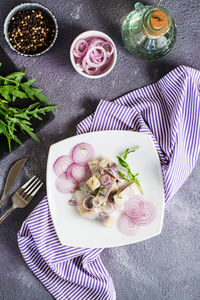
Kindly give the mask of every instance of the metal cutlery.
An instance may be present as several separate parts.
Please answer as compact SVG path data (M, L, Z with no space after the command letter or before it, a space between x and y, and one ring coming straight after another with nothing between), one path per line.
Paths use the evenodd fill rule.
M35 176L34 175L31 179L22 186L13 194L12 199L12 205L10 209L0 218L0 224L4 221L9 214L16 208L22 208L26 207L36 194L39 190L43 184L41 180Z
M8 193L18 174L19 174L27 159L28 158L25 158L18 160L11 168L8 174L6 182L2 196L0 200L0 208L1 208Z

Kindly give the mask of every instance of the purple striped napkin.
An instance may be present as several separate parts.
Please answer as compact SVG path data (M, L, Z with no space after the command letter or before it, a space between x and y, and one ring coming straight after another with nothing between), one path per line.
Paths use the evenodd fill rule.
M89 131L110 130L118 129L123 130L133 130L148 133L153 139L160 158L163 173L166 201L170 200L190 174L198 158L200 145L199 141L200 137L200 72L188 67L181 66L172 71L156 83L132 92L117 99L113 102L101 100L94 114L82 121L77 127L78 135ZM19 247L26 262L34 273L56 299L83 300L115 300L116 296L112 280L102 263L99 255L103 249L84 249L61 245L55 232L49 212L47 198L44 198L23 224L18 236Z

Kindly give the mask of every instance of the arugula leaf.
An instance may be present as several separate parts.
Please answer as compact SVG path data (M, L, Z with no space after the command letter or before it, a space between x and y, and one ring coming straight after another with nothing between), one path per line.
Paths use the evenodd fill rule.
M128 150L130 149L126 149L123 155L123 159L124 157L125 161L128 155L129 154L136 151L135 147L134 149Z
M137 173L134 175L131 170L129 165L126 161L128 154L135 152L138 147L135 147L135 148L131 150L127 149L126 150L122 156L123 157L117 156L117 157L119 164L123 167L124 171L124 172L117 170L118 173L121 178L129 182L134 182L138 187L142 194L144 194L143 190L140 184L138 177L139 173Z
M42 116L48 112L58 107L57 105L53 105L44 107L40 107L40 102L45 102L45 103L50 104L50 102L46 96L41 93L42 89L33 88L31 85L36 81L36 77L30 80L25 82L24 79L26 69L25 68L20 72L16 72L12 73L5 77L1 76L0 77L0 135L3 134L7 139L8 143L9 151L11 151L11 141L13 140L19 144L22 144L16 133L19 132L16 130L20 129L24 133L26 133L38 142L40 142L34 131L32 127L31 119L35 118L42 121ZM38 99L40 101L29 105L25 108L21 109L16 107L10 106L11 102L15 102L16 99L25 99L28 98L34 100Z
M125 168L129 168L129 166L127 162L119 156L117 156L117 160L118 159L120 165Z
M19 97L21 99L28 98L27 94L21 91L17 90L13 90L12 92L11 90L11 94L15 96L15 97Z
M36 78L34 78L22 84L25 86L29 86L33 84L36 80Z
M23 71L21 72L16 72L12 73L5 77L5 81L14 80L19 83L19 81L20 83L22 79L25 75L25 69L23 73Z

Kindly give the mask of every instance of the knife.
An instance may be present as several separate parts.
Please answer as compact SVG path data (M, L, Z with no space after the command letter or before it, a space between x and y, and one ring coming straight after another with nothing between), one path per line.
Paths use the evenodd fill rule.
M0 200L0 208L1 208L8 193L16 178L18 174L19 174L27 159L28 158L24 158L19 160L11 167L11 168L8 174L4 189L2 196Z

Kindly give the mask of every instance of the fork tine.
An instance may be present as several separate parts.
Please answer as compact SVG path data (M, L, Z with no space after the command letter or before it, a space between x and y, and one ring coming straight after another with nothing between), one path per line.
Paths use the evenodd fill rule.
M38 179L34 181L34 184L32 184L31 188L25 190L21 195L24 199L25 199L32 194L32 193L38 186L41 182L41 180L37 178Z
M35 175L22 186L18 189L18 193L22 193L20 192L23 191L32 181L36 176Z
M32 191L30 195L29 193L29 196L24 200L27 202L31 201L31 200L36 194L42 186L43 184L43 182L41 182L39 186L38 185L34 191L33 189L33 193Z
M24 196L27 192L29 195L29 190L31 190L33 186L34 186L40 182L41 180L37 178L32 182L30 183L32 184L27 185L27 187L21 191L21 194L19 193L23 198L23 194Z

